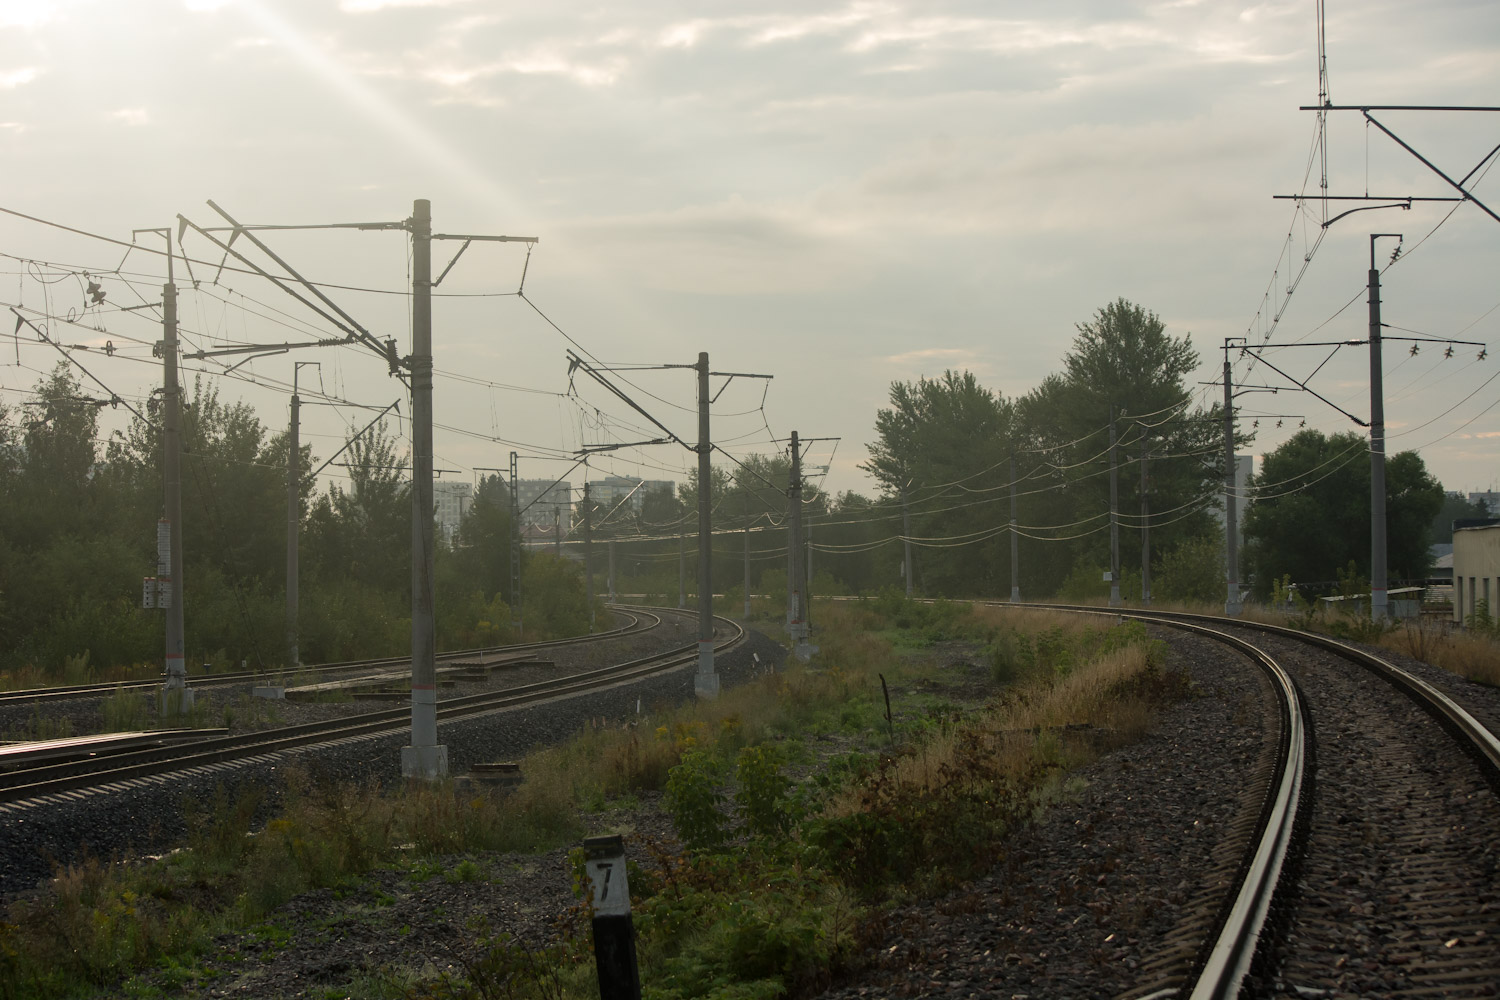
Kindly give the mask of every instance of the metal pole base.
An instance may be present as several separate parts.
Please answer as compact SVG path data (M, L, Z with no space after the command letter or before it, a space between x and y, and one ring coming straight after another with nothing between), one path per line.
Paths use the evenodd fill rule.
M421 747L406 746L401 750L402 777L426 780L438 780L448 776L448 758L446 744Z
M195 691L189 687L183 686L180 681L175 685L170 681L160 689L159 707L163 716L188 714L193 710L195 703Z
M708 700L716 699L720 691L720 680L715 670L714 655L714 644L711 640L705 641L700 640L698 670L695 676L695 693L698 698Z

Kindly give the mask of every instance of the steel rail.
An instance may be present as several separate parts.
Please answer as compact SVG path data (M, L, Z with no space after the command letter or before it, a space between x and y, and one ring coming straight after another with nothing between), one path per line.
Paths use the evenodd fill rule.
M1312 724L1308 707L1291 675L1268 653L1244 639L1202 624L1114 609L1077 606L977 602L989 607L1023 606L1110 617L1150 620L1209 638L1244 653L1265 673L1276 695L1280 721L1275 764L1252 839L1239 866L1233 899L1221 913L1192 975L1191 1000L1228 1000L1237 996L1256 959L1295 839L1307 825L1310 809L1303 808L1311 788L1310 751ZM1179 989L1170 995L1184 996Z
M1235 627L1262 632L1326 649L1366 669L1385 680L1437 719L1439 723L1465 737L1468 747L1482 760L1491 781L1500 781L1500 738L1448 695L1429 682L1379 656L1330 637L1275 624L1230 617L1135 608L1127 610L1108 608L1108 613L1167 623L1182 621ZM1013 605L1061 610L1100 611L1097 607L1035 603ZM1009 602L979 602L988 606L1005 607Z
M55 794L113 785L135 779L164 776L212 764L258 757L287 750L396 732L409 726L410 710L406 707L195 743L191 753L176 754L149 751L112 757L97 769L83 771L64 765L27 769L0 776L0 813L6 805ZM438 719L452 720L612 686L696 662L697 641L653 655L563 677L439 702ZM744 629L731 620L716 616L716 620L729 627L729 637L716 645L716 650L729 650L744 640Z
M1246 641L1203 624L1224 625L1265 633L1323 649L1366 669L1381 678L1429 714L1475 756L1493 787L1500 791L1500 739L1457 702L1429 682L1376 655L1330 637L1273 624L1212 615L1144 609L1101 609L1097 607L1035 603L977 602L990 607L1022 607L1130 618L1208 634L1246 652L1256 648ZM1266 917L1275 901L1276 880L1265 877L1270 869L1262 869L1258 861L1251 865L1190 993L1193 1000L1205 1000L1234 997L1256 957ZM1281 851L1277 870L1285 858L1285 845L1268 843L1266 835L1282 839L1270 826L1255 849L1257 858L1268 851ZM1258 651L1253 655L1264 669L1271 660ZM1304 728L1311 733L1310 718ZM1310 780L1301 787L1310 790ZM1285 785L1285 775L1277 783Z
M281 675L308 672L318 675L403 665L410 662L409 654L400 656L304 665L299 667L252 671L238 671L219 674L189 674L189 680L194 686L215 687L264 680ZM10 703L28 703L58 701L112 694L118 690L146 690L161 686L162 677L23 689L0 692L0 706ZM440 652L436 659L441 664L468 657L494 655L611 639L656 627L660 621L645 626L639 617L623 610L623 605L606 605L628 616L631 620L616 628L588 635L526 643Z

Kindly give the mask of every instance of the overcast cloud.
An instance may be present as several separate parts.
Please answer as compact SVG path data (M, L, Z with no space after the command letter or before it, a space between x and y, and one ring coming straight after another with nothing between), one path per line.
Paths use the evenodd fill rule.
M761 386L737 382L720 400L722 437L737 451L768 451L767 432L842 437L827 486L869 491L857 467L891 382L966 367L1007 395L1023 394L1059 365L1077 324L1120 295L1158 312L1176 336L1191 333L1213 380L1223 337L1266 331L1260 298L1271 287L1273 312L1317 229L1311 223L1283 247L1293 208L1270 197L1303 190L1317 95L1314 3L1104 2L493 3L482 0L0 0L0 149L5 207L127 241L133 228L216 221L208 197L247 223L402 220L416 198L430 198L438 232L539 235L526 275L527 295L591 353L611 361L687 363L707 349L716 369L775 374L761 414ZM1419 246L1453 205L1356 214L1331 228L1282 319L1275 340L1362 338L1369 232L1403 232L1410 256L1386 273L1386 321L1425 334L1494 342L1500 327L1500 224L1466 204ZM1329 3L1327 38L1335 103L1495 104L1500 92L1500 7L1491 2ZM1386 361L1392 448L1417 447L1449 489L1500 486L1495 362L1393 344ZM565 340L517 298L448 298L437 303L437 367L507 385L566 392ZM639 436L597 390L579 385L585 402L440 380L437 420L541 454ZM1334 194L1447 195L1452 189L1351 112L1331 115L1328 167ZM9 217L0 221L4 301L65 313L84 304L70 282L43 287L15 257L111 271L122 250ZM311 279L396 290L407 281L405 245L397 233L278 233L267 239ZM1500 114L1390 114L1387 124L1457 178L1500 142ZM184 323L194 343L283 341L293 334L236 294L209 288L185 298ZM301 352L295 360L321 360L324 389L381 406L400 394L378 359L345 349ZM519 247L471 247L440 292L514 292L525 255ZM684 372L631 376L663 421L690 434L693 384ZM1367 412L1366 360L1351 348L1318 373L1319 390L1359 415ZM380 337L407 338L405 299L343 291L339 301ZM511 446L439 429L439 467L504 466ZM0 382L12 407L56 357L24 341L3 352ZM1355 426L1316 400L1288 393L1244 399L1246 409L1300 414L1328 432ZM94 367L124 395L145 395L153 377L148 354L132 348ZM662 447L599 460L603 471L677 475L691 456ZM220 280L318 331L328 329L262 281L230 274ZM222 386L279 427L286 396L240 380ZM326 456L357 413L328 410L309 418L315 450ZM240 369L262 384L289 382L292 358L277 355ZM149 313L102 315L107 331L150 340ZM161 259L135 253L126 264L143 295L162 273ZM1254 451L1272 448L1295 428L1266 419ZM1323 356L1286 350L1280 366L1309 372ZM1473 190L1500 209L1500 185L1485 176ZM185 248L202 262L220 255L190 232ZM560 466L523 459L522 475L541 477ZM103 343L104 333L73 327L69 342ZM107 280L112 302L135 301L123 281Z

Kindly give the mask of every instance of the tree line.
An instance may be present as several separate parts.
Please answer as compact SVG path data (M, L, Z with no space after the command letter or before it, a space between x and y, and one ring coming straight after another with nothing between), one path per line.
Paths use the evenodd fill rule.
M1058 370L1026 394L1007 398L966 371L893 383L868 446L873 492L828 493L809 483L801 499L812 550L811 594L876 592L907 585L924 597L1008 597L1014 584L1026 599L1101 597L1109 590L1111 461L1113 457L1123 597L1140 597L1143 529L1148 529L1154 598L1217 602L1224 597L1222 407L1197 404L1187 382L1200 360L1189 335L1171 336L1157 314L1120 298L1080 324ZM158 398L123 431L100 440L99 409L64 363L40 380L30 401L0 410L0 669L56 671L84 656L99 669L160 662L162 639L160 612L140 608L141 578L155 573L155 529L163 501ZM287 437L201 381L193 385L182 423L186 613L189 661L283 665ZM346 483L315 489L310 447L300 450L301 654L307 663L398 653L410 643L410 513L408 459L382 425L349 442ZM1368 449L1362 436L1303 430L1266 456L1245 515L1244 578L1263 596L1277 578L1313 583L1369 568ZM519 618L526 638L582 633L590 617L576 532L561 560L549 550L523 552L520 600L510 579L511 522L508 489L494 476L482 480L452 545L437 551L437 631L441 649L511 641ZM612 540L616 592L646 594L671 605L680 589L695 594L697 476L675 490L660 489L634 504L575 512L574 523L591 522L590 566L597 594L606 593ZM714 591L742 597L748 558L752 593L785 595L789 461L784 453L752 455L714 469L707 487L714 512ZM1414 451L1391 455L1387 472L1391 577L1425 577L1428 547L1451 505ZM1013 495L1019 571L1012 580L1010 550ZM1236 451L1254 440L1241 419Z
M142 578L156 575L156 521L162 515L163 489L158 396L125 429L101 441L98 413L109 402L89 397L64 362L37 383L32 399L17 407L0 406L0 670L29 669L59 675L68 663L104 676L128 667L162 662L162 612L141 608ZM190 665L284 667L288 434L265 426L248 405L221 401L217 389L199 380L187 395L181 436L186 647ZM410 462L381 424L349 443L346 484L315 490L310 446L300 449L300 654L305 663L397 654L410 645ZM451 548L440 547L436 559L437 635L440 649L470 648L516 639L509 570L510 522L508 498L493 479L482 484ZM522 591L534 597L518 610L524 638L547 638L587 631L588 606L577 568L543 552L523 559Z
M803 500L813 551L812 593L869 593L904 585L910 572L913 593L927 596L1004 598L1015 584L1026 599L1106 597L1111 558L1110 465L1114 461L1122 595L1128 602L1142 596L1142 558L1150 558L1153 599L1216 602L1225 599L1223 408L1218 402L1196 406L1187 381L1201 360L1188 335L1170 336L1158 315L1121 298L1079 325L1059 370L1026 394L1011 398L984 386L968 370L891 384L888 405L878 410L866 470L877 484L874 494L805 492ZM1369 578L1369 452L1364 437L1305 429L1268 454L1240 507L1245 537L1241 578L1260 598L1282 577L1332 589L1350 563ZM715 467L711 487L716 524L714 587L720 593L740 593L748 547L752 590L774 596L785 588L788 457L753 455L737 466ZM618 586L669 597L678 591L678 546L663 535L683 531L688 593L695 559L696 474L678 492L650 499L639 518L618 518L598 534L617 537ZM1392 580L1427 576L1429 543L1442 540L1444 496L1417 453L1391 454L1387 464L1388 547ZM1253 444L1255 425L1240 419L1234 443L1237 452ZM1011 579L1011 493L1015 493L1018 574ZM749 529L748 546L733 533ZM902 539L911 539L910 567ZM1149 531L1149 557L1141 544Z

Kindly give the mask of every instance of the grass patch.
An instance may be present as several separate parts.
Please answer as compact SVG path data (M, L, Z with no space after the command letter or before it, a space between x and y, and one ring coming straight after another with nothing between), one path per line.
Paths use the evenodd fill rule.
M1481 633L1452 633L1442 627L1420 623L1408 623L1382 637L1381 645L1456 674L1472 681L1492 686L1500 686L1500 643L1495 636Z
M488 851L540 851L579 842L587 813L660 791L684 846L643 845L651 859L630 869L643 979L661 1000L719 997L769 998L827 983L859 954L889 901L934 892L995 862L1008 835L1069 793L1067 771L1106 746L1144 731L1157 704L1184 691L1141 626L1041 612L945 605L933 612L889 596L820 610L820 649L810 665L762 676L715 699L645 716L629 726L594 725L563 745L533 753L523 761L524 784L505 800L455 798L451 785L410 785L390 792L290 775L277 815L256 832L262 802L252 795L188 807L189 845L156 863L130 866L95 859L60 870L42 895L10 904L0 922L0 997L55 997L115 988L133 971L155 967L187 981L219 933L252 931L272 949L290 932L275 921L278 906L314 887L345 887L375 867L403 868L413 881L469 882L487 877L487 864L466 856ZM405 970L381 970L359 984L369 995L586 997L595 989L585 911L580 904L558 943L535 947L479 927L463 973L419 983ZM991 670L965 673L966 696L946 688L918 647L962 637L986 651ZM976 704L975 677L992 695ZM892 694L889 724L882 686Z

